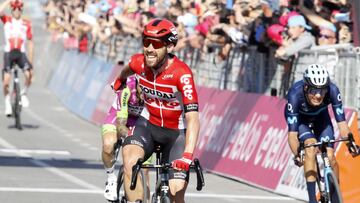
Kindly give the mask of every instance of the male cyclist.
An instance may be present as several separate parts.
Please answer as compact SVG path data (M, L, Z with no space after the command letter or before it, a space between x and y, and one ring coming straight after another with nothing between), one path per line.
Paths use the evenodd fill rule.
M317 203L315 193L316 171L316 165L315 158L317 150L313 147L305 149L305 161L301 160L298 154L299 141L306 145L318 142L324 139L334 140L334 132L327 106L331 104L339 130L341 136L347 136L350 131L346 121L340 93L338 88L335 84L331 82L327 71L324 66L317 64L312 64L304 71L303 80L297 82L289 89L287 97L288 102L285 108L285 117L287 121L289 130L288 137L288 141L291 149L294 155L298 166L304 165L304 172L307 183L307 187L309 199L309 203ZM339 178L339 169L334 154L334 146L327 148L328 155L331 165L337 177ZM354 149L349 147L349 151L354 154L357 152Z
M12 112L10 97L9 92L9 84L11 80L11 69L13 64L17 64L23 71L25 76L25 86L21 92L21 98L22 106L25 107L29 106L29 101L26 95L28 87L30 86L33 73L32 69L33 57L33 49L32 32L31 25L30 21L22 19L21 17L23 9L23 4L22 0L5 0L0 6L0 17L4 25L5 42L4 63L4 67L2 72L3 90L5 98L5 115L11 116ZM3 13L3 10L10 4L11 11L11 16L8 16ZM29 61L25 54L25 42L29 42L27 44Z
M145 106L141 114L140 120L145 120L145 122L137 122L132 132L133 136L128 136L124 141L122 154L125 168L125 176L124 180L126 195L128 202L142 202L142 192L141 187L137 187L134 191L130 190L130 186L132 167L140 157L145 161L153 152L155 145L160 145L162 149L162 162L172 163L174 169L170 171L169 183L172 202L183 203L188 180L188 171L191 163L197 140L200 126L198 108L198 101L197 94L191 70L187 65L171 53L176 45L178 39L176 29L173 23L165 19L153 19L144 27L143 34L143 53L132 56L129 63L123 70L118 79L121 83L125 83L127 77L132 74L135 73L138 78L141 89L144 96Z
M135 76L131 76L127 78L125 89L124 87L121 91L116 91L116 97L111 108L110 109L102 127L102 143L103 141L102 157L105 169L108 176L104 193L105 198L111 201L115 201L118 199L117 194L117 177L114 171L115 166L114 161L114 147L120 137L125 137L128 135L129 129L134 126L143 108L143 101L140 88L137 84ZM118 89L116 82L112 87Z

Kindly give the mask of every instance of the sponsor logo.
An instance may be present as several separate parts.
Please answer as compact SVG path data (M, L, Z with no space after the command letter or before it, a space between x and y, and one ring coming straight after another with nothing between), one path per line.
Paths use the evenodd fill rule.
M157 34L158 30L147 30L147 32L153 34Z
M340 93L337 95L337 100L340 101L342 101Z
M127 93L126 91L122 96L122 106L127 106L127 102L126 99L129 95L128 91Z
M143 93L152 95L162 99L167 99L167 100L176 98L174 94L170 93L160 92L162 91L157 91L153 89L150 89L144 86L140 86Z
M185 173L177 172L175 173L173 173L174 178L183 179L187 178L186 177L186 174Z
M143 109L143 106L141 106L129 105L128 110L129 114L136 116L140 115Z
M165 192L169 191L169 187L167 186L162 186L161 189L161 191L165 191Z
M194 99L193 98L193 94L192 96L193 91L193 87L190 83L191 76L190 74L186 74L184 75L180 78L180 82L185 85L183 87L184 92L184 96L190 100Z
M173 74L168 74L166 75L165 75L161 78L164 80L170 79L173 78Z
M137 145L141 147L144 147L143 144L136 140L132 140L129 142L133 145Z
M321 137L320 141L323 142L329 142L330 141L330 137L328 136L324 136L326 137Z
M171 34L177 35L177 32L175 27L171 27L173 28L170 28L170 31L173 33Z
M337 109L336 107L336 113L337 115L341 115L344 114L343 108L342 107L338 107Z
M292 113L293 113L293 108L292 104L288 103L287 106L287 110Z
M196 111L198 111L198 104L189 104L185 105L185 112Z
M295 116L291 116L293 117L288 117L287 120L288 124L292 124L297 123L297 117Z

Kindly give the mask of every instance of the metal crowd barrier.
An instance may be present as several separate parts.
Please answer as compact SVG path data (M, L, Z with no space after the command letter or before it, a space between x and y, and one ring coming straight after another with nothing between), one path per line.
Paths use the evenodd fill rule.
M343 45L338 45L323 47L315 47L310 50L304 50L300 52L294 64L293 68L292 77L292 81L298 80L302 78L302 74L307 66L313 63L319 63L323 65L328 69L330 76L331 80L339 87L342 97L345 106L355 108L360 111L360 53L359 49L354 47L350 44L341 44Z
M339 87L342 94L345 105L360 110L360 55L360 51L349 44L340 45L316 47L310 50L304 50L300 52L293 63L292 67L285 67L274 57L276 48L270 48L269 53L260 53L255 46L243 47L233 47L227 59L219 61L218 54L221 48L219 45L210 45L210 53L202 54L200 50L187 47L176 53L179 58L188 64L193 71L196 83L203 86L211 87L236 91L276 95L281 97L285 97L288 89L295 81L302 79L302 74L304 70L309 64L318 63L325 65L328 69L332 79ZM126 62L134 54L142 51L141 40L128 36L115 36L111 41L110 45L99 44L94 54L101 58L108 60ZM112 57L110 49L117 54Z

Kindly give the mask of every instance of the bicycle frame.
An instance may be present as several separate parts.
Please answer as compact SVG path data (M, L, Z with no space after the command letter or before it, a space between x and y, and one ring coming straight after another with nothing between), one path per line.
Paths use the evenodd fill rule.
M317 172L317 181L319 190L321 197L322 197L321 202L327 202L331 199L330 192L331 194L330 182L329 177L332 177L336 183L333 183L337 185L337 186L334 186L339 199L339 203L343 203L342 198L338 188L337 182L338 181L335 175L331 166L330 161L327 154L327 147L328 147L333 143L337 142L348 141L352 139L350 138L346 139L330 140L328 140L315 143L304 146L303 142L302 144L301 142L300 147L303 151L305 148L314 147L320 147L321 155L321 157L324 163L323 176L321 176L318 159L316 156ZM321 185L322 179L324 180L324 184L325 188Z
M326 146L328 145L321 145L321 157L324 163L323 176L325 188L321 187L321 185L319 184L321 181L321 175L318 171L318 182L320 195L324 197L326 201L330 199L329 193L330 195L330 186L328 177L331 176L336 177L331 167L331 165L329 159L327 155L327 151ZM318 170L320 169L318 161L316 157L317 166Z
M143 161L142 159L139 159L132 169L132 175L130 189L133 190L136 188L136 183L138 172L139 172L141 168L155 168L156 172L156 181L155 190L153 196L157 199L153 199L157 202L161 202L161 199L165 197L169 198L169 175L168 170L172 167L171 163L166 163L162 164L160 163L161 159L161 151L158 149L155 150L156 154L156 164L154 165L151 164L147 165L142 165ZM195 169L197 176L197 185L196 189L199 191L203 189L201 188L205 185L201 167L198 159L194 159L193 163L190 167L190 168Z

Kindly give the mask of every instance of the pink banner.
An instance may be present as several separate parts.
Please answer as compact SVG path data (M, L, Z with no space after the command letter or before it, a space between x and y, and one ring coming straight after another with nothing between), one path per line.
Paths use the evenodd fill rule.
M102 124L115 98L115 94L113 90L111 89L110 85L115 79L119 74L122 69L123 68L117 65L113 67L113 69L108 81L107 82L108 86L107 84L101 94L96 107L92 115L92 117L91 121L96 123L98 124Z
M255 94L251 94L219 90L201 87L199 93L201 108L201 128L197 151L197 155L200 159L202 164L206 169L230 176L263 187L270 189L275 189L284 169L288 162L291 153L287 143L287 127L283 116L285 101L278 98Z
M272 190L276 189L285 170L289 167L293 167L292 156L287 140L287 125L284 118L284 108L286 101L277 97L273 97L262 95L220 90L202 87L198 87L198 92L200 101L201 121L201 126L196 155L200 160L203 167L211 171L265 188ZM351 115L352 110L345 110L347 119ZM334 128L335 134L338 134L337 127ZM330 113L332 116L332 109Z

